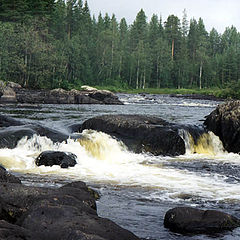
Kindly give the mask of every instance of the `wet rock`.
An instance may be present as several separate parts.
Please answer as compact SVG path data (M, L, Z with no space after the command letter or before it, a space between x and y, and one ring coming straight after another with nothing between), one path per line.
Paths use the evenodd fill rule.
M149 117L141 115L104 115L89 119L82 124L80 131L82 131L85 129L91 129L104 132L113 136L121 140L128 146L130 150L137 152L142 152L144 151L149 152L155 155L180 155L185 153L185 145L183 140L178 134L178 126L171 124L160 118L154 117Z
M0 81L0 103L13 103L17 102L16 98L16 94L13 88L12 89L9 85L8 86L6 82Z
M15 148L20 140L24 137L30 138L31 137L36 133L35 131L27 127L23 126L13 126L15 127L10 127L3 129L0 130L0 148L7 148L11 149Z
M111 92L110 91L102 90L96 90L98 91L93 91L93 92L89 94L89 97L94 99L105 104L109 104L120 105L124 104L118 99L118 97Z
M17 102L16 95L15 91L11 88L7 86L1 91L0 103L15 103Z
M92 98L87 94L82 94L82 93L80 94L76 94L75 97L75 103L78 104L102 104L101 102L97 100Z
M13 89L18 89L23 87L19 84L11 81L9 81L6 83L6 87L7 86Z
M117 96L112 93L108 91L101 90L85 91L87 90L81 91L75 90L67 91L63 89L43 90L36 90L20 88L13 88L16 93L16 99L18 103L44 104L123 104L118 98Z
M27 138L31 138L32 136L36 134L36 135L45 136L49 138L54 142L62 142L68 139L69 136L58 131L36 124L37 125L27 124L26 125L16 126L11 126L6 128L0 129L0 148L9 148L11 149L16 147L19 141L20 140L25 137Z
M12 224L4 220L0 220L0 239L9 240L40 240L40 238L35 234L30 232L30 231L19 226L14 224Z
M24 124L20 121L16 120L13 118L0 114L0 125L1 129L2 127L17 126L23 125Z
M101 218L97 215L95 198L96 193L88 188L84 182L74 182L57 189L30 187L18 184L4 183L0 183L0 212L4 213L4 221L0 221L0 239L2 235L6 239L29 239L33 240L42 239L57 240L61 239L84 240L90 239L95 240L135 240L139 239L133 234L117 225L109 220ZM11 219L7 218L11 215Z
M58 165L62 168L66 168L75 166L77 162L76 161L77 156L74 154L68 152L52 151L44 151L36 158L35 162L37 166L43 165L45 166L49 166Z
M4 182L15 183L21 183L20 179L11 174L7 171L6 170L5 168L0 165L0 182Z
M229 152L239 153L240 151L240 101L232 101L219 105L218 105L216 109L207 116L205 122L204 120L204 124L208 130L213 132L215 135L219 136L220 139L223 143L224 148Z
M49 91L49 95L48 93L46 100L45 98L45 103L53 104L74 104L74 94L71 94L73 93L60 88L58 89L54 89Z
M81 128L82 124L77 123L75 124L70 125L66 128L68 128L69 132L74 133L78 133Z
M168 211L165 216L164 221L164 226L174 232L186 234L190 233L193 234L207 234L216 233L229 230L233 230L235 228L240 226L240 220L228 214L219 211L211 210L202 210L189 207L177 207Z

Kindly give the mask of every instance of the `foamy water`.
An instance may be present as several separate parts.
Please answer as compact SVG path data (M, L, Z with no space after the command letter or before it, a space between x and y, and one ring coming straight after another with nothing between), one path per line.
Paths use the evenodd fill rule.
M104 133L90 130L85 130L83 133L84 138L80 140L74 140L70 139L66 142L55 144L48 138L35 135L30 139L24 138L20 141L15 149L0 149L0 164L12 171L22 173L31 173L52 176L60 176L74 180L83 180L88 182L114 184L132 187L136 186L155 189L161 191L161 195L153 196L147 196L147 198L160 198L164 200L178 201L178 195L186 194L209 200L240 200L240 190L237 184L226 182L226 177L218 173L213 174L193 172L183 169L172 168L164 165L164 163L174 161L182 161L205 160L224 163L225 162L232 162L235 164L240 164L240 157L236 154L228 154L224 152L220 141L215 135L211 133L204 138L209 138L207 142L210 143L209 150L196 153L190 147L185 155L173 158L169 157L154 156L147 154L136 154L128 151L125 145L121 142ZM64 170L58 166L47 167L43 166L39 167L35 165L35 159L41 152L46 150L65 151L74 153L77 157L77 165ZM201 150L201 147L196 146L195 149ZM189 138L185 140L191 145ZM204 144L203 139L198 145Z

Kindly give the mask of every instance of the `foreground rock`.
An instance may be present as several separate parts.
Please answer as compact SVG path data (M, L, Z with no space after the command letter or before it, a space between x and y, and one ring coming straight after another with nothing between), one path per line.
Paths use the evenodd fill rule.
M178 130L176 126L167 122L161 118L153 117L149 117L141 115L104 115L89 119L82 124L80 130L81 132L85 129L91 129L101 131L111 135L121 140L128 146L130 150L137 152L142 152L144 151L149 152L155 155L180 155L185 153L185 144L182 138L178 134Z
M72 153L67 152L53 151L44 151L36 158L35 162L37 166L42 166L40 165L49 166L58 165L62 168L74 167L75 166L77 162L76 161L77 156Z
M183 233L188 234L186 233L197 234L207 234L216 233L229 230L233 230L235 228L240 226L240 220L228 214L221 212L213 210L206 210L206 211L198 209L187 207L178 207L168 211L165 216L164 221L164 226L174 232Z
M16 183L21 183L20 179L18 178L6 171L6 169L0 165L0 182Z
M0 239L7 239L16 240L20 239L31 240L41 240L45 239L52 240L65 240L69 239L74 240L85 240L89 239L94 240L135 240L140 239L130 232L120 227L108 219L101 218L97 215L95 198L99 196L96 192L88 188L84 182L74 182L57 189L42 188L25 186L19 183L0 182Z
M75 90L67 91L63 89L44 90L40 90L26 89L15 83L11 82L6 82L0 81L0 103L15 103L46 104L113 104L122 105L123 103L119 100L117 96L112 93L112 92L104 90L99 90L86 86L85 85L82 91Z
M217 107L211 114L207 116L205 121L204 122L205 125L207 129L211 131L220 138L223 143L224 148L229 152L239 153L240 151L240 101L232 101L225 103L218 106Z

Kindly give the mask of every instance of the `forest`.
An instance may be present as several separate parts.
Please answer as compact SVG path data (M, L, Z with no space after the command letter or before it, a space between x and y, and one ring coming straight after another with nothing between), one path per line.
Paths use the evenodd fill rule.
M129 25L123 17L119 22L115 16L104 15L92 16L87 1L77 0L38 0L0 0L0 80L16 82L27 88L56 88L60 87L65 89L78 88L82 85L103 86L112 86L125 89L166 88L180 89L185 88L194 88L203 89L215 87L220 88L238 86L240 78L240 34L234 26L227 27L223 33L219 33L213 28L209 33L206 29L202 18L189 20L185 9L180 20L176 15L170 15L166 20L155 14L148 19L143 9L139 11L133 23Z

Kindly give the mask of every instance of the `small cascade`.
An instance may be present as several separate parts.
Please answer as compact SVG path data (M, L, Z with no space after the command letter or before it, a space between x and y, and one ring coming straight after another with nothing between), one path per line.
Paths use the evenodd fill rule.
M196 133L197 129L195 128L193 132L193 129L185 130L187 129L182 129L178 132L183 139L185 143L186 149L186 154L196 154L194 153L215 156L219 154L223 154L224 152L224 148L222 143L218 136L216 136L213 132L209 131L210 132L205 132L201 129L197 132Z
M102 132L98 132L93 130L84 130L82 133L82 138L78 139L78 140L80 144L86 151L89 154L93 157L100 160L106 160L115 162L119 160L119 156L121 160L121 162L123 158L120 157L121 156L127 151L127 147L120 141L118 141L109 135Z

